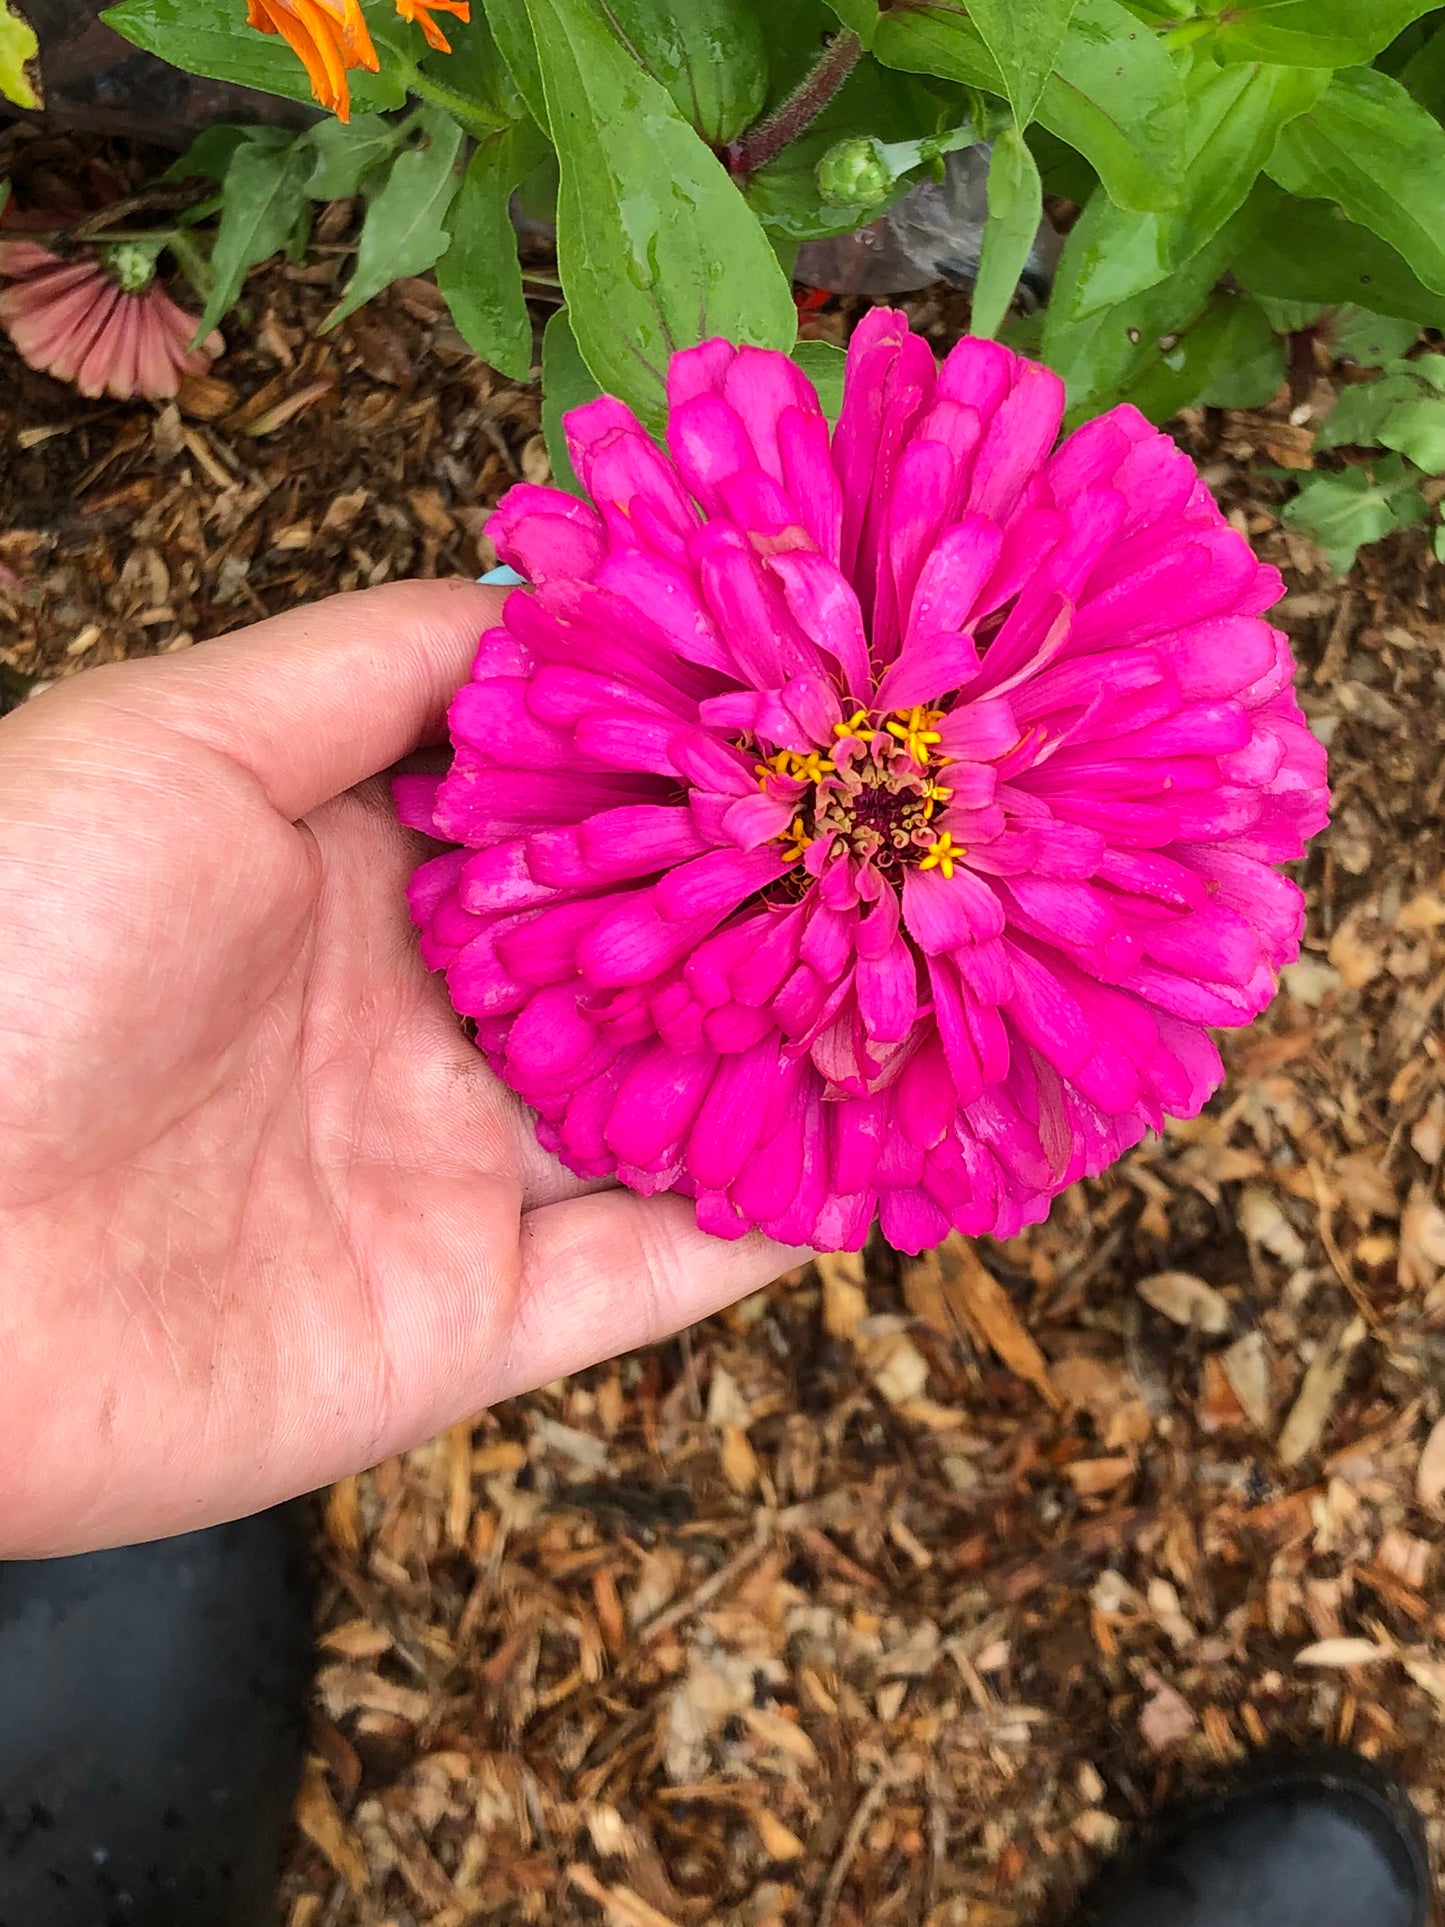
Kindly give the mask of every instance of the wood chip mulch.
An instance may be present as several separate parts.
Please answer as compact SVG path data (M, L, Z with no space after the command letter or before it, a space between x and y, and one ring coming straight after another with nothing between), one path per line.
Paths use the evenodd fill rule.
M1177 425L1231 512L1291 584L1280 614L1302 657L1302 699L1331 748L1336 821L1308 861L1309 937L1268 1015L1228 1046L1229 1081L1211 1108L1060 1199L1049 1223L1011 1242L822 1260L674 1341L500 1407L325 1497L313 1744L283 1896L289 1927L448 1927L533 1921L573 1927L1026 1927L1060 1918L1088 1870L1163 1799L1276 1742L1344 1741L1402 1773L1445 1849L1445 1248L1445 824L1445 593L1417 532L1379 544L1343 583L1274 517L1281 486L1260 472L1303 451L1296 394L1259 414L1197 413ZM313 337L340 254L256 274L226 359L165 408L87 402L0 355L0 664L43 682L104 659L173 648L338 588L487 565L486 510L512 480L546 476L535 391L507 384L469 356L428 281L405 282L324 341ZM946 335L952 309L923 300L919 318Z

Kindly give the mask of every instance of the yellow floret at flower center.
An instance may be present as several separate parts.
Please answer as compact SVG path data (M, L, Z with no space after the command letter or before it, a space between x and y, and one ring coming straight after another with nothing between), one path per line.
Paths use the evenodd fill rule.
M789 863L799 863L815 841L824 836L859 858L886 868L912 862L950 878L964 851L947 832L939 833L930 821L953 793L938 777L949 759L937 753L943 712L919 704L875 718L863 708L834 725L832 752L780 750L754 766L762 788L775 779L810 786L778 840Z

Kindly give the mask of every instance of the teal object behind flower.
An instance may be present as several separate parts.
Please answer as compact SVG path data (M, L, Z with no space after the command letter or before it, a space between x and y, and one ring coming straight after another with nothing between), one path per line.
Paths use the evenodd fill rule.
M875 309L854 333L837 431L788 357L713 340L672 359L666 453L608 396L566 418L572 460L592 502L532 484L512 488L488 525L499 552L533 586L508 598L449 714L456 754L450 774L397 780L404 819L457 846L418 871L410 895L423 946L492 1066L537 1111L539 1139L577 1173L693 1195L704 1228L734 1238L751 1227L824 1250L860 1246L875 1220L896 1248L913 1252L955 1231L1010 1236L1168 1117L1196 1113L1223 1075L1207 1026L1244 1024L1268 1001L1303 929L1302 894L1277 871L1325 821L1324 755L1296 705L1287 639L1261 618L1283 586L1227 523L1184 453L1126 405L1055 443L1064 406L1058 377L995 343L964 339L939 367L901 315Z

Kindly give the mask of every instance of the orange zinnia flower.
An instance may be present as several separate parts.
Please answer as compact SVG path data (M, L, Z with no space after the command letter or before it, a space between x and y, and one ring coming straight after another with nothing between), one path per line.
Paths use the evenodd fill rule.
M350 98L347 72L354 67L377 73L380 66L358 0L248 0L248 24L264 32L281 34L304 64L315 99L344 122L350 117Z
M441 28L432 17L433 11L443 11L451 14L465 24L470 20L470 0L395 0L398 15L405 21L419 24L429 45L438 51L451 53L450 44Z

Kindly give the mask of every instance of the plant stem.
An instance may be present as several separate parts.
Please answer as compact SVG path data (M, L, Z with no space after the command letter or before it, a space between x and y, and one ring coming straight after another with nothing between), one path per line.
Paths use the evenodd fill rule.
M857 34L845 28L835 34L811 70L775 109L723 148L721 157L730 174L742 181L773 159L806 129L837 93L859 60L863 46Z
M22 237L40 246L60 250L78 246L95 247L125 242L149 243L159 241L169 246L175 231L171 228L159 229L141 229L119 228L105 230L90 240L77 241L73 228L63 228L46 231L26 230Z
M509 123L480 102L426 73L394 41L373 32L373 39L394 57L403 72L407 89L416 98L441 108L452 116L475 139L484 142L504 130Z
M214 282L209 260L190 231L179 228L169 237L169 248L186 279L204 303L210 296Z

